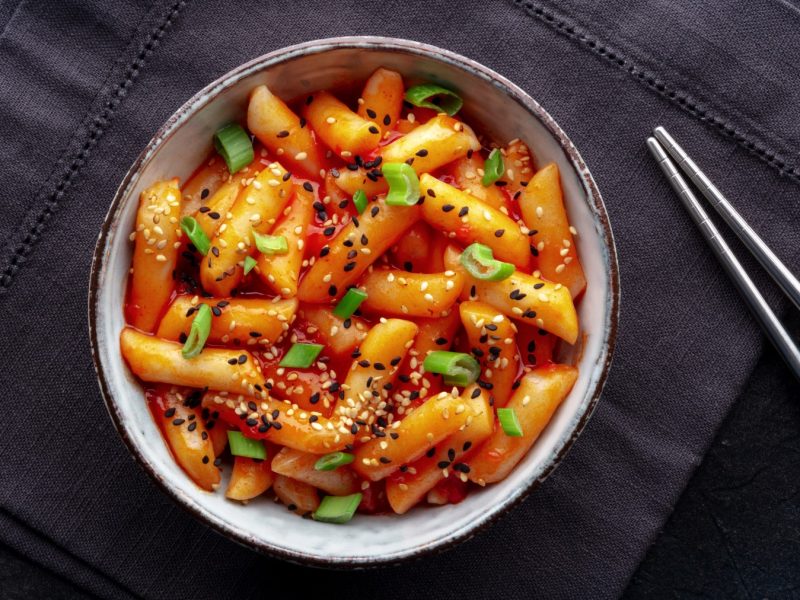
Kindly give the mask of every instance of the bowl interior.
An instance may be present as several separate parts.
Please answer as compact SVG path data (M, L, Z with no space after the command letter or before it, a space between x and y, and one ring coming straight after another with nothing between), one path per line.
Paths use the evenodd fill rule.
M111 415L134 454L163 486L196 514L238 540L288 558L326 564L368 564L393 561L460 540L522 496L534 482L541 481L554 466L591 414L610 359L609 344L615 325L616 266L611 235L602 202L578 154L551 118L521 91L487 69L455 55L416 43L372 38L355 38L314 42L281 51L246 64L192 98L161 130L124 181L112 206L97 250L91 311L96 362ZM576 385L524 461L504 481L469 495L461 504L434 508L418 508L403 516L358 517L344 527L303 520L267 498L257 499L246 506L225 500L223 493L210 494L199 490L175 463L148 411L142 391L120 356L118 340L124 321L122 308L132 249L129 239L141 190L160 178L178 176L183 182L210 150L212 134L223 123L244 118L248 93L254 86L265 83L281 97L287 98L365 78L380 65L400 72L410 81L431 80L455 90L464 98L464 115L469 122L501 142L519 137L529 144L539 166L552 161L559 163L570 219L580 233L576 239L588 280L587 291L578 308L583 337L576 347L564 349L562 360L578 364L581 373Z

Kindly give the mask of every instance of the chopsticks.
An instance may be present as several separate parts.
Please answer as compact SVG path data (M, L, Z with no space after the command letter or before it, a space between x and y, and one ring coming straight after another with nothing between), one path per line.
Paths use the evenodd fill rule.
M800 283L733 207L719 190L664 128L659 126L654 131L654 136L647 139L648 147L710 247L736 286L767 336L795 375L800 381L800 351L729 247L678 169L679 166L691 179L723 218L796 306L800 309Z

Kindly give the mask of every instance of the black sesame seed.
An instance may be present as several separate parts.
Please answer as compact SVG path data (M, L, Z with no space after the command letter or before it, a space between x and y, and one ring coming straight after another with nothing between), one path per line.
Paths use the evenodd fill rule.
M215 306L216 307L212 307L212 311L213 315L217 317L221 316L222 312L220 308Z
M455 459L455 451L453 448L449 448L451 449L448 449L448 457L450 461L456 460Z
M320 253L319 255L321 258L326 256L330 251L330 249L328 246L324 246L320 251Z
M366 110L366 114L370 117L369 118L373 119L377 117L377 113L373 110L369 108L367 108Z
M448 340L444 337L440 337L435 340L435 344L438 345L443 345L447 344Z
M539 252L537 247L533 245L530 245L530 251L532 256L537 257L539 256Z
M381 132L380 131L376 126L370 126L368 130L369 132L373 134L377 134Z
M206 455L205 454L202 458L202 463L204 464L208 464L209 460L210 460L208 456Z
M261 332L255 331L251 331L250 330L249 335L254 338L258 338L262 336Z
M194 422L190 423L187 429L191 432L195 431L195 430L197 426L197 422L196 421L192 421Z
M367 368L369 367L371 363L367 360L366 359L359 361L357 364L363 368Z
M337 295L337 287L334 285L332 285L328 288L328 292L329 296L333 296L332 297Z
M444 469L449 467L450 463L449 461L440 461L437 463L437 467L440 469Z
M229 365L236 365L238 361L238 359L236 358L232 358L227 361Z
M279 131L276 137L279 138L284 138L289 136L289 131L285 130Z
M458 214L459 217L463 217L467 215L469 211L469 208L465 206L461 208Z
M464 452L468 451L471 447L472 446L472 442L470 441L466 441L468 442L465 442L462 448L463 453Z
M499 238L503 236L505 232L505 230L503 229L499 229L494 232L495 237Z
M391 459L387 458L389 457L381 456L379 459L379 461L383 464L387 464L391 463Z
M303 183L303 189L309 192L313 192L313 187L311 183L307 181Z
M328 227L323 230L323 234L327 237L333 236L336 230L335 227L331 226L329 227Z
M204 188L201 193L201 199L203 200L207 198L210 192L210 190L206 188Z
M434 190L429 188L429 189L426 190L427 195L431 197L436 197L435 191Z
M169 418L173 417L176 411L175 407L170 407L172 408L167 409L164 413L165 418Z
M453 205L449 204L446 204L442 206L442 211L446 213L451 211L454 210L455 207Z
M342 269L346 272L352 271L357 265L358 264L354 261L347 263Z
M535 289L541 289L545 284L541 282L534 284L533 287Z
M377 206L373 206L373 207L371 210L371 215L373 218L377 215L379 211L379 207Z
M301 117L299 121L301 129L302 128L304 128L307 122L305 118Z
M311 404L316 404L320 399L320 392L316 392L310 396L309 400Z
M216 211L208 213L208 216L213 219L216 220L220 218L220 214L217 212Z
M387 126L391 124L391 119L390 115L386 114L383 119L383 124Z
M282 177L282 179L285 183L287 181L291 178L291 174L290 172L286 172Z
M202 206L204 207L200 207L199 212L202 213L206 213L210 211L210 208L207 206Z
M178 426L182 425L185 421L185 419L181 418L177 418L173 420L172 423L174 426Z

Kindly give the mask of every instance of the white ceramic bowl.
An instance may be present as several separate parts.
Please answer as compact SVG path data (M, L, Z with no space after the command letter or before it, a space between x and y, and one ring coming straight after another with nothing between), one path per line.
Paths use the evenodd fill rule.
M373 37L347 37L310 42L273 52L243 65L206 87L180 108L157 133L124 178L114 198L99 237L91 275L89 314L94 360L102 392L115 425L134 456L167 493L197 517L232 539L289 560L331 567L356 567L390 563L448 547L477 533L539 485L563 457L590 417L609 369L616 332L619 292L614 242L604 205L587 167L566 135L546 112L517 86L480 64L447 51L411 41ZM576 241L589 284L578 309L583 336L576 347L565 350L560 360L577 364L581 373L575 386L529 454L504 481L473 492L460 504L417 508L402 516L359 516L343 527L302 519L265 497L244 505L226 500L223 493L206 493L194 485L173 459L148 411L142 390L120 355L118 339L124 325L123 306L132 250L127 234L132 230L140 191L158 179L177 176L184 181L210 150L213 132L222 124L243 117L249 90L265 82L277 95L287 98L364 79L380 65L401 72L408 81L432 80L458 92L464 99L463 114L468 121L502 142L518 137L526 141L540 165L554 160L559 166L571 221L580 233Z

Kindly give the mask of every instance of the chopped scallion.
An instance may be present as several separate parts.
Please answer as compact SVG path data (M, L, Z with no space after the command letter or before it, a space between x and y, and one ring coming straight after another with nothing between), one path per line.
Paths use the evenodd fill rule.
M405 100L415 106L422 107L445 112L451 116L455 115L463 105L463 101L460 96L448 89L434 84L420 84L422 85L413 86L406 91ZM433 99L438 99L438 103L434 102Z
M426 372L436 373L444 375L444 384L462 387L475 383L480 374L480 366L474 357L469 354L449 351L432 351L424 360L423 367Z
M498 419L505 434L512 437L520 437L524 434L516 414L513 408L498 408L497 411Z
M344 319L351 317L361 304L368 296L366 292L357 288L350 288L333 310L333 314L338 317Z
M314 520L327 523L342 524L351 520L355 513L361 501L362 497L361 492L346 496L325 496L322 500L318 508L313 514Z
M207 304L200 304L197 309L191 325L190 331L182 350L182 356L187 359L192 358L200 354L210 333L212 322L212 310Z
M332 471L339 467L352 463L354 460L354 455L346 452L335 452L323 456L316 461L314 469L320 471Z
M233 174L250 164L254 158L254 151L251 139L245 131L239 124L231 123L217 130L214 136L214 145L216 150L224 159L230 173Z
M181 219L180 225L182 229L199 253L206 255L210 248L210 241L208 237L202 229L196 219L190 216L186 216Z
M484 164L484 174L482 178L482 185L486 187L494 183L503 176L505 169L503 157L499 149L495 148L490 153Z
M406 163L385 163L382 167L382 172L389 186L389 191L385 200L387 205L400 206L410 206L414 205L419 201L420 195L420 188L418 176L412 167Z
M244 260L243 271L246 276L257 264L257 262L252 256L246 256Z
M276 236L261 234L254 230L252 231L256 246L259 252L266 255L285 254L288 252L288 242L285 236Z
M266 460L267 456L266 448L262 440L258 440L247 437L239 431L228 430L228 438L231 455L246 457L263 460Z
M322 350L324 346L320 344L300 343L295 343L283 357L279 364L280 367L306 368L312 365Z
M352 199L358 213L361 214L363 213L367 206L367 197L364 191L359 189L354 194Z
M514 264L504 262L494 259L492 249L485 245L477 243L473 243L466 248L461 254L460 261L470 275L476 279L490 281L498 281L503 280L511 276L515 270Z

